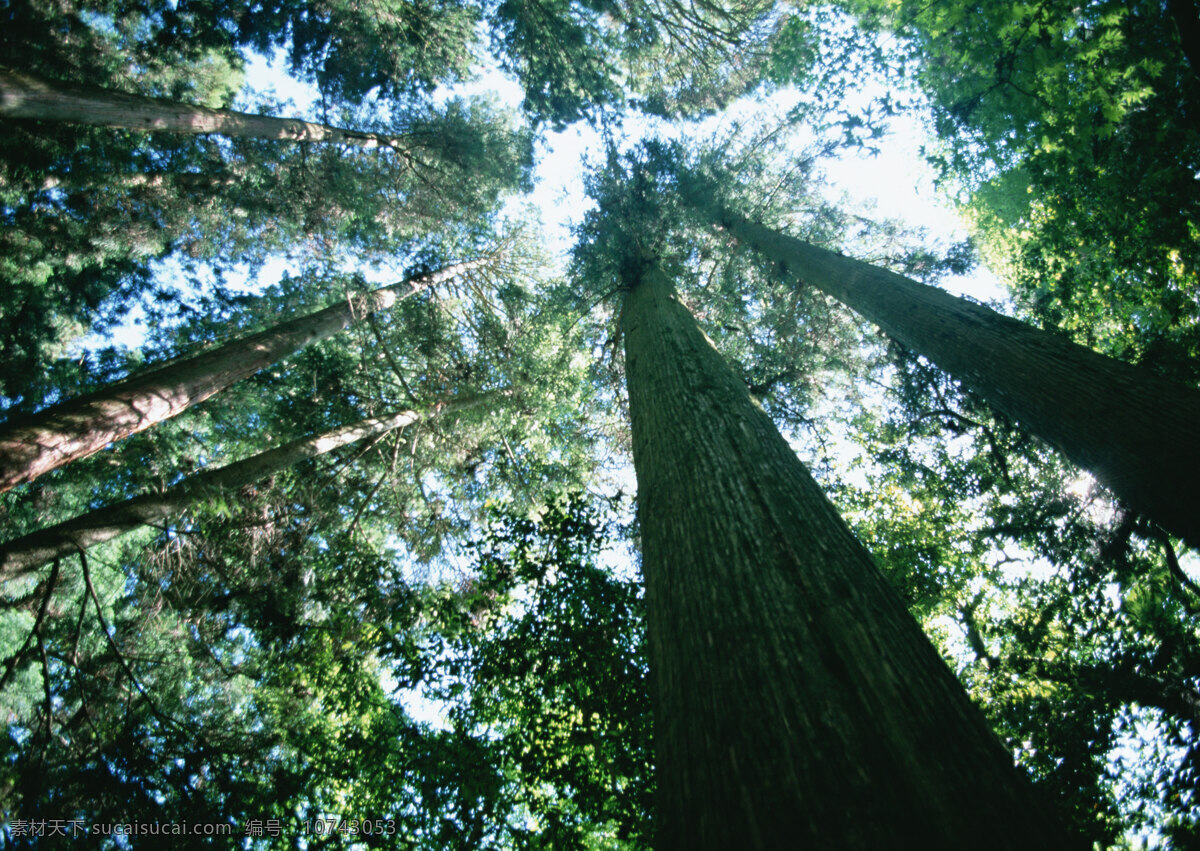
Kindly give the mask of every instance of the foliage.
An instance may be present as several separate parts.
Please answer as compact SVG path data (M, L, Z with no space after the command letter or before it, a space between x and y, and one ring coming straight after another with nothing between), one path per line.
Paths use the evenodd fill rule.
M441 659L442 681L432 693L452 703L447 722L487 745L504 775L507 818L494 818L495 827L517 847L612 848L648 847L652 807L649 707L645 678L644 619L640 584L635 577L619 578L596 560L612 543L617 525L605 517L620 501L611 499L599 523L593 502L577 494L541 507L527 518L497 512L481 549L478 572L445 597L445 630L433 640Z
M37 384L38 363L62 356L71 339L112 326L140 298L175 298L175 289L152 272L152 261L171 254L188 266L220 258L222 267L242 262L255 266L279 251L392 253L419 237L453 223L473 222L495 207L501 194L527 186L532 140L509 113L482 99L449 98L443 104L340 101L325 104L350 126L400 140L396 148L365 150L349 146L295 144L249 139L230 140L15 122L0 154L0 212L5 222L0 269L4 296L0 343L5 368L0 377L0 393L27 409L45 404L48 389ZM216 49L201 52L166 35L174 12L130 14L113 23L111 10L73 9L68 16L74 36L63 43L47 37L49 11L34 3L14 6L0 42L0 62L55 78L214 106L226 106L240 87L241 56ZM154 58L131 70L123 57L144 52ZM167 27L153 48L143 42L159 23ZM263 103L261 109L277 112L281 105ZM48 45L57 48L51 57L40 54Z
M55 569L53 580L28 591L8 614L6 644L28 633L30 619L11 619L28 605L41 610L33 644L5 661L9 737L6 742L6 817L29 820L71 818L86 823L202 823L230 825L235 832L274 821L252 847L289 847L302 822L355 818L367 812L381 819L394 847L643 847L648 809L648 711L643 676L640 591L634 579L618 580L595 562L615 527L580 496L543 506L536 521L496 509L475 570L462 583L423 586L406 577L399 558L319 516L278 501L284 482L242 496L242 504L165 535L124 569L88 560ZM446 725L411 717L411 693L417 688L451 701Z

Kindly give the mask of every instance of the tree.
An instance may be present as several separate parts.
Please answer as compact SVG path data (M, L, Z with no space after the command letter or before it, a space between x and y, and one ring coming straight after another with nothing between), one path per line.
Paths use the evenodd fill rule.
M87 504L155 484L142 470L160 468L170 482L199 451L208 460L256 452L265 438L315 433L413 397L431 399L490 389L522 374L539 392L468 419L432 417L202 501L87 555L107 626L96 626L92 602L79 630L72 601L81 597L80 571L65 561L56 586L43 571L6 585L0 631L7 658L36 632L3 696L20 719L3 745L11 809L47 818L64 805L102 822L136 819L248 824L247 819L280 819L283 838L252 838L255 847L288 847L307 818L380 811L394 817L393 843L443 848L457 835L509 813L502 807L480 811L481 797L497 785L527 801L541 794L508 773L511 760L495 764L491 740L409 720L410 705L395 691L443 661L419 645L426 631L448 636L427 596L422 562L459 543L475 508L489 498L504 499L524 515L546 482L562 481L587 444L562 439L590 410L578 371L589 366L572 345L570 323L537 297L529 278L545 266L534 247L511 239L504 264L401 301L385 322L359 322L352 331L308 347L282 367L270 369L104 454L58 471L25 494L5 494L10 524L31 528L26 507L82 486ZM255 315L301 314L329 301L329 278L287 278L263 298L200 301L186 324L156 340L163 355L256 323ZM31 631L23 599L43 599L51 594L47 617ZM43 645L55 661L44 676L39 663ZM54 747L63 730L72 730L69 746ZM156 804L138 790L160 789ZM518 830L525 813L509 817Z
M362 298L348 300L258 333L223 344L215 349L138 375L100 391L45 409L34 416L0 425L0 492L28 481L173 416L309 344L348 328L354 321L386 309L402 299L475 268L484 260L452 265L432 273L415 275L404 282L376 290Z
M844 445L841 463L820 478L828 494L958 672L961 680L1043 793L1061 801L1076 833L1100 847L1114 847L1123 836L1197 823L1187 790L1193 789L1196 743L1186 731L1193 723L1198 690L1195 594L1167 534L1117 505L1066 460L954 383L946 374L892 342L869 374L871 385L887 395L846 415L853 453Z
M268 55L282 49L296 77L315 84L331 102L359 102L375 88L387 100L398 103L419 98L442 83L451 84L467 78L477 37L478 10L470 4L458 2L386 3L370 7L336 0L317 10L301 0L270 0L250 9L241 4L225 2L148 2L136 8L106 0L69 0L65 4L34 0L13 6L7 22L14 45L26 44L38 54L38 66L45 70L110 68L124 57L156 73L163 65L205 57L240 66L245 49ZM0 54L0 64L30 70L28 66Z
M951 848L972 845L1058 847L1065 841L918 627L765 415L755 408L741 382L728 370L674 296L666 271L645 256L627 280L623 318L649 627L649 658L656 723L660 848L780 847L801 844L872 848L885 844Z
M692 6L666 0L628 0L618 4L581 0L486 3L445 0L416 4L384 0L368 9L346 0L335 0L316 12L300 0L270 0L248 10L241 3L184 1L177 3L153 2L128 21L100 2L80 2L89 15L68 6L81 24L94 17L122 32L124 50L152 61L163 53L211 53L233 63L246 48L268 55L278 48L286 51L293 74L312 83L331 101L359 101L377 95L395 104L426 96L438 85L466 81L482 46L490 47L502 67L515 73L524 91L524 110L535 123L560 126L634 100L659 115L694 115L707 113L756 86L777 42L788 40L774 2L759 0L730 9L711 4Z
M713 219L740 240L765 253L789 274L845 303L910 349L929 358L987 401L1053 445L1135 507L1192 544L1200 544L1200 502L1192 485L1200 473L1200 446L1195 437L1200 415L1200 392L1098 354L1055 335L896 274L791 238L727 209L713 210Z
M310 71L331 58L338 26L387 29L408 22L389 40L349 39L344 50L400 52L407 37L445 27L436 50L426 46L385 98L338 97L332 85L321 107L353 131L349 141L406 140L402 148L365 149L354 144L284 145L258 138L221 139L161 133L137 133L17 120L9 122L0 159L0 289L4 316L0 324L0 393L29 413L55 397L40 365L61 357L71 339L118 319L141 298L171 297L172 286L150 272L154 260L172 255L187 268L220 257L223 264L256 264L275 252L390 252L450 223L475 222L502 192L525 183L532 154L529 132L515 124L515 115L477 99L451 98L435 106L421 94L441 79L439 52L459 42L449 36L463 21L457 6L438 18L409 7L387 22L344 9L319 23L308 19L307 47L326 52L306 60ZM7 9L0 45L0 65L68 86L100 86L118 98L153 98L210 109L226 107L242 86L240 46L264 36L263 49L287 39L287 15L246 16L244 9L153 4L135 11L102 3L47 4L34 0ZM304 19L308 4L293 4L287 12ZM469 24L459 30L471 43L475 37ZM452 64L467 61L455 51Z
M660 744L663 844L869 846L1060 844L1046 816L899 602L972 629L970 684L1001 699L991 716L1044 789L1063 790L1075 812L1113 800L1097 770L1105 756L1078 757L1089 733L1104 748L1121 680L1168 704L1191 657L1151 616L1132 618L1118 645L1120 677L1082 677L1107 662L1103 638L1080 620L1050 618L1046 641L1022 632L1037 604L1008 611L979 589L998 572L971 569L988 541L963 480L992 472L993 457L939 463L945 518L895 510L888 521L864 522L897 598L766 418L770 414L807 457L830 432L814 399L834 399L846 415L865 397L859 367L881 348L873 331L814 287L797 287L754 252L734 252L710 227L666 229L655 215L678 212L678 195L622 174L613 193L628 198L583 229L581 253L605 254L602 272L564 280L508 266L425 292L219 392L173 419L0 497L16 545L65 518L111 520L185 484L198 461L207 470L394 411L521 386L537 389L448 431L428 419L192 502L117 542L2 584L0 622L7 738L0 745L0 783L13 812L54 818L62 812L232 823L279 816L286 836L246 838L254 848L295 845L295 817L395 813L397 834L367 843L419 847L637 847L647 839L646 717L641 708L642 652L626 618L641 603L631 582L614 587L587 563L602 532L545 496L584 482L627 441L605 425L621 408L615 334L599 315L576 316L615 286L622 309L638 474ZM476 254L490 239L499 187L522 185L520 141L467 110L458 122L419 106L435 85L467 71L470 46L487 31L503 65L521 70L530 115L554 123L632 103L657 114L700 114L757 85L764 62L775 80L803 79L788 63L809 48L804 20L764 2L727 9L670 0L414 3L150 1L125 17L120 3L29 0L11 13L0 47L6 67L216 109L230 102L164 67L184 56L236 72L239 50L289 48L294 70L321 85L326 122L419 142L424 153L409 160L393 150L143 133L16 121L0 152L10 276L27 284L0 307L16 330L45 314L47 329L11 377L24 411L104 386L139 358L112 354L41 373L57 345L140 296L156 331L143 359L161 362L327 306L335 289L358 293L363 281L329 272L363 260L412 264ZM289 246L325 265L320 275L286 278L264 297L172 294L148 261L171 254L214 274ZM57 312L53 296L71 262L81 276L111 266L87 300ZM845 232L847 217L804 202L805 240L823 245ZM408 696L419 687L448 701L444 725L414 722ZM896 461L878 511L907 507L897 485L915 466ZM986 519L1026 520L1044 489ZM1108 594L1100 569L1078 608L1089 613ZM497 499L511 512L501 532L479 533ZM959 560L936 552L955 533L973 538ZM1143 610L1158 610L1160 571L1147 575ZM689 314L702 319L733 372L706 346ZM1052 540L1054 522L1037 524L1025 537ZM1054 678L1079 680L1058 702ZM24 39L37 61L11 61ZM799 180L785 179L769 191L790 196ZM99 46L92 59L58 42ZM1004 441L1017 434L975 417Z
M625 539L614 513L626 508L622 499L598 500L578 492L550 499L531 514L512 512L510 505L492 504L482 539L475 542L477 573L430 588L429 625L421 639L436 663L423 679L423 693L445 701L447 723L459 734L477 742L499 780L473 809L481 834L500 847L551 846L562 849L651 847L653 810L650 715L645 666L645 629L641 583L636 575L619 575L597 563L600 553ZM450 830L440 843L445 847L481 847L484 843Z
M200 134L215 133L226 136L285 141L334 143L368 148L387 147L404 151L403 139L295 119L247 113L229 109L212 109L202 106L53 81L0 68L0 117L83 124L120 129Z
M171 135L154 134L125 167L105 175L103 161L124 145L112 132L70 127L19 127L16 137L24 145L15 160L49 147L45 162L38 159L14 170L4 238L11 252L0 266L7 308L0 329L0 349L6 353L0 391L22 402L27 412L46 403L34 364L48 359L67 338L143 299L177 300L177 289L159 280L150 283L150 261L171 254L190 267L215 256L255 264L279 250L343 256L409 249L432 230L448 240L450 230L492 207L502 193L526 181L531 153L529 136L483 102L451 101L437 111L411 111L398 121L411 145L401 152L323 144L313 151L255 139L239 139L228 145L196 138L200 162L168 155Z
M106 507L7 542L0 546L0 578L7 579L22 575L53 560L104 542L133 529L180 513L193 503L247 485L308 458L327 453L342 447L419 421L423 416L411 409L373 418L318 435L300 439L220 468L203 471L159 494L148 494ZM441 401L433 407L432 414L453 413L475 406L483 399Z
M667 0L626 0L620 3L598 3L593 0L551 0L534 3L512 0L498 4L490 21L501 64L520 78L525 92L525 108L535 119L560 127L579 118L595 118L604 110L631 104L654 115L694 117L712 112L759 85L776 49L791 46L798 32L786 28L773 0L755 0L728 7L712 4L684 4Z
M659 147L649 146L644 162L627 169L612 155L609 170L591 181L598 208L586 216L576 251L577 275L591 281L617 280L638 500L657 776L657 841L660 848L919 846L957 847L968 841L1002 847L1067 841L866 552L858 544L789 446L680 301L670 277L687 277L682 263L672 262L679 210L669 191L675 173Z

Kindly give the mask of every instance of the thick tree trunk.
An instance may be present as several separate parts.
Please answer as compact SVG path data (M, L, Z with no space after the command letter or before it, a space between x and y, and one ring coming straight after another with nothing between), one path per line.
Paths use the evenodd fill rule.
M223 467L201 471L162 493L139 496L118 504L98 509L0 545L0 582L26 575L43 564L105 542L139 527L180 515L190 506L216 493L229 491L254 482L306 459L324 454L366 438L408 425L423 418L419 412L409 410L363 421L311 437L302 438ZM488 395L438 405L431 414L441 416L474 407L494 397Z
M363 298L340 303L172 364L135 376L103 390L57 405L26 418L0 425L0 493L103 448L109 444L172 417L309 344L342 331L358 318L392 306L397 300L454 277L485 262L480 260L450 266L431 274L413 277L399 284L374 291Z
M90 125L141 131L164 131L192 134L214 133L229 136L274 140L336 143L369 148L379 147L404 148L403 139L355 131L296 119L278 118L223 109L214 109L161 99L43 79L0 67L0 116L4 117Z
M1061 849L1070 845L893 590L766 416L677 300L663 272L652 267L626 294L622 318L647 598L651 678L658 773L657 848L691 851L741 849Z
M1002 315L986 307L893 273L800 241L725 210L717 218L736 238L758 249L792 275L847 305L917 354L923 355L995 408L1053 446L1135 508L1195 547L1200 543L1200 391L1163 378L1147 370L1106 357L1055 334Z

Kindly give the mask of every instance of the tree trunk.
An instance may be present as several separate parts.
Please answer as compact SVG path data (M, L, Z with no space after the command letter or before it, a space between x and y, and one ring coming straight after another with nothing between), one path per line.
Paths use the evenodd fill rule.
M650 667L658 773L658 849L992 849L1072 847L902 603L767 417L677 300L662 270L650 267L626 294L622 319L648 612Z
M366 438L408 425L423 418L422 414L409 410L372 418L318 435L299 439L220 468L203 470L161 493L139 496L118 504L98 509L0 545L0 582L26 575L43 564L105 542L139 527L182 514L188 507L219 492L226 492L260 480L275 472ZM439 416L475 407L493 397L486 395L437 405L432 413Z
M14 118L91 125L138 131L164 131L192 134L218 133L227 136L274 140L336 143L369 148L380 147L403 148L404 139L354 131L297 119L279 118L222 109L215 109L99 88L43 79L0 67L0 116Z
M847 305L917 354L921 354L993 406L1054 447L1132 506L1193 546L1200 543L1200 392L1146 370L1102 355L1058 335L1002 315L986 307L893 273L800 241L726 210L717 218L735 237L759 250L788 273Z
M342 331L358 318L389 307L399 300L485 263L479 260L455 265L378 290L360 299L348 300L199 354L130 378L112 386L0 426L0 492L103 449L107 445L174 416L303 347Z

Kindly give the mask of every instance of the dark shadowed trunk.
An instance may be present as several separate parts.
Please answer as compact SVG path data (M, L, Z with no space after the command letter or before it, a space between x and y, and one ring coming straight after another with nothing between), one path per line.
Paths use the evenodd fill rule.
M1200 76L1200 15L1194 0L1168 0L1167 9L1175 24L1178 32L1181 50L1185 57L1193 74Z
M992 732L861 545L857 542L773 425L677 300L666 274L649 264L629 286L622 317L647 597L651 677L659 789L657 848L685 851L744 849L1023 849L1071 847Z
M279 118L224 109L215 109L99 88L42 79L0 67L0 116L4 117L90 125L132 130L201 134L214 133L228 136L271 140L337 143L361 147L390 147L402 151L404 139L356 131L290 118Z
M718 222L741 241L758 249L790 274L847 305L914 352L930 360L970 390L1091 473L1119 497L1195 547L1200 542L1200 391L1168 380L1148 370L1106 357L1049 331L1042 330L936 288L789 237L729 211L720 212Z
M0 426L0 493L102 449L107 445L170 418L307 345L346 329L356 319L391 306L398 300L482 264L482 260L452 266L390 286L223 345L212 350L133 377L112 386Z
M424 417L412 410L369 419L315 436L303 438L217 469L207 469L160 493L143 495L118 504L98 509L0 545L0 582L21 576L54 559L82 551L142 526L181 515L187 508L212 495L250 484L302 461L415 422ZM496 396L490 395L438 404L431 415L442 416L477 406Z

